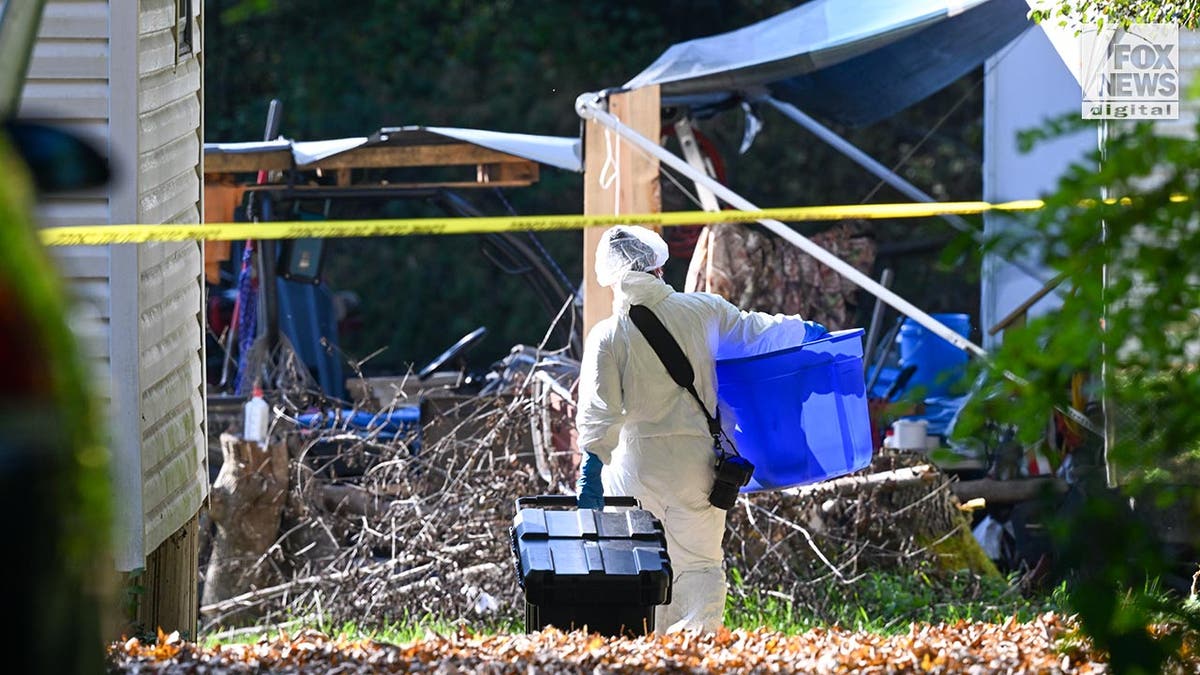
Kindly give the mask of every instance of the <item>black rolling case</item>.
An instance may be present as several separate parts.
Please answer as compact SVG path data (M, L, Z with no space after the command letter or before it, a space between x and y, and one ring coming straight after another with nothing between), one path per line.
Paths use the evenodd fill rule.
M605 505L632 508L611 512L577 509L574 496L546 495L520 498L516 502L517 513L511 532L518 581L525 593L525 627L531 633L552 625L563 630L582 629L611 636L636 636L654 630L654 607L671 602L671 571L662 523L631 497L605 497Z

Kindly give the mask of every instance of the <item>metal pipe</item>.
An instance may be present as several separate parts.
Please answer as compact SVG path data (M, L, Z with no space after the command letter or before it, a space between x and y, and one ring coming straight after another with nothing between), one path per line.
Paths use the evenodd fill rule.
M818 137L886 183L915 201L927 203L936 203L935 199L877 161L868 154L793 105L768 96L764 99L777 110ZM977 241L982 241L979 231L957 214L942 214L938 216L960 231L970 235ZM1039 282L1046 283L1047 280L1043 274L1018 261L1006 261Z
M768 96L764 100L786 116L812 133L889 185L915 201L933 203L935 199L883 165L866 153L793 105ZM959 216L950 214L940 216L953 227L965 233L977 235L977 230Z
M44 8L45 0L9 0L0 10L0 118L15 117L20 103L21 96Z
M884 364L889 356L894 346L896 336L902 326L904 319L899 317L891 329L890 328L880 346L882 353L877 356L872 353L865 353L864 358L869 359L874 366L866 385L866 390L868 393L872 391L881 374Z
M873 353L878 336L879 325L882 319L884 311L884 304L876 297L866 337L866 345L863 352L870 358ZM890 287L893 275L893 271L890 267L883 270L880 281L881 285L886 288ZM864 369L870 368L870 361L864 362Z
M260 291L260 305L264 311L260 315L264 320L260 322L259 331L264 338L268 355L272 353L278 341L280 329L279 322L278 290L276 276L277 254L275 241L261 240L258 243L258 255ZM268 112L264 131L264 141L270 141L278 136L282 117L282 103L277 99L272 99L269 104ZM260 217L262 222L270 222L273 217L273 208L272 199L269 193L263 193L260 197ZM261 170L258 175L258 184L265 184L269 182L269 173Z

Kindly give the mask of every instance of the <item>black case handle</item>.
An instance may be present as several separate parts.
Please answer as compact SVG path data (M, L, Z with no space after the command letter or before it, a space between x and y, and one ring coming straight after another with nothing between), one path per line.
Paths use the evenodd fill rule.
M538 495L527 497L519 497L516 501L517 508L554 506L561 507L577 507L577 497L569 495ZM630 496L604 496L604 506L631 507L640 508L640 503L637 498Z

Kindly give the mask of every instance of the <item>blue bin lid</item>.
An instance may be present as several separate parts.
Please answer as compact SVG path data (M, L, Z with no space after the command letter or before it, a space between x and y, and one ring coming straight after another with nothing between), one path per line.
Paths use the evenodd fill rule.
M760 381L774 378L784 374L826 363L841 358L862 358L862 328L834 331L820 339L783 349L757 355L727 359L720 359L716 362L719 381L724 382L748 380Z

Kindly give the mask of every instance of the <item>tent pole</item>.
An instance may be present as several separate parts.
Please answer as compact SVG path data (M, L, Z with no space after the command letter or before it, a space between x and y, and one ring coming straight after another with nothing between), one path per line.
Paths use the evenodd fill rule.
M32 0L24 2L8 2L0 11L0 63L4 64L0 69L0 117L15 116L19 107L22 91L44 10L45 0Z
M883 181L905 195L918 202L933 203L935 199L883 165L866 153L793 105L768 96L764 100L777 110L821 139ZM939 216L955 228L973 235L977 234L977 230L959 216L951 214Z
M864 373L872 365L869 361L872 359L876 343L879 337L878 333L884 312L884 306L877 297L876 299L866 336L866 345L864 349L864 353L867 357L864 361ZM883 270L880 280L880 284L885 288L890 286L893 275L893 269L889 267Z
M768 96L763 99L780 112L818 137L886 183L905 195L918 202L935 203L935 199L883 165L866 153L793 105ZM972 236L977 241L981 239L980 232L960 216L953 214L941 214L940 217L956 229ZM1006 261L1032 278L1043 283L1048 283L1045 275L1018 261Z

